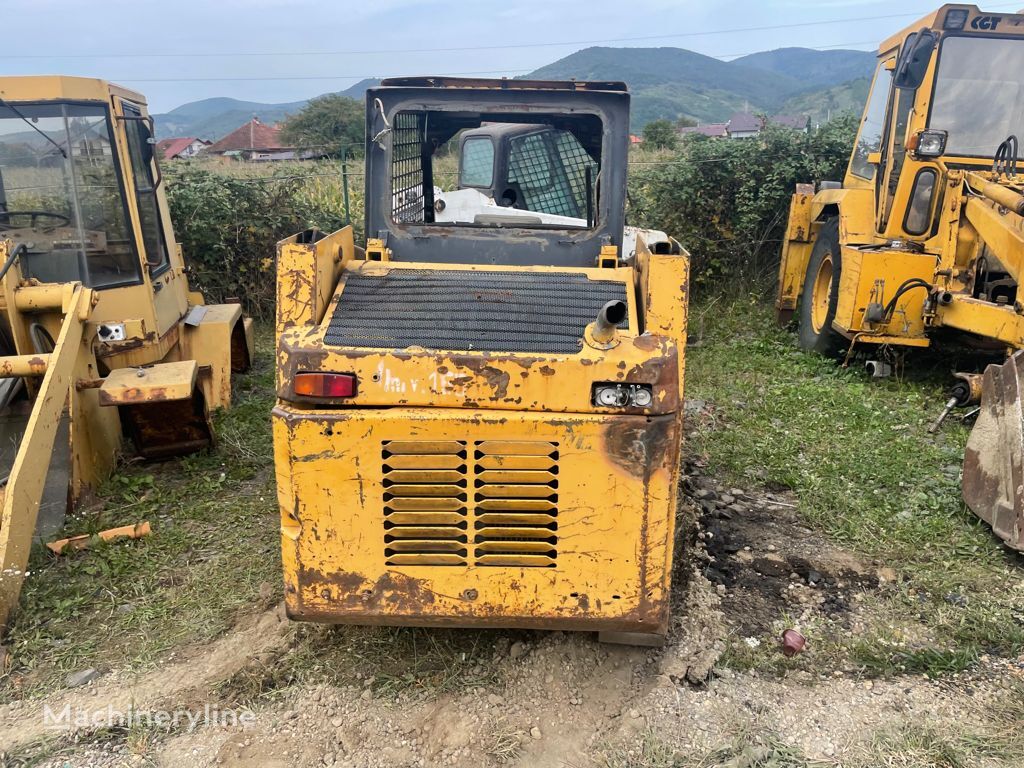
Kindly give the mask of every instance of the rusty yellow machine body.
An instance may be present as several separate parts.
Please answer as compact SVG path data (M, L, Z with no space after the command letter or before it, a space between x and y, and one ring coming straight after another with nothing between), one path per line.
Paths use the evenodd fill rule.
M329 236L308 232L278 244L277 401L273 421L287 611L294 619L359 624L560 628L602 631L606 640L655 641L667 631L682 419L688 259L674 241L648 248L641 238L627 260L622 252L629 96L622 84L434 79L389 80L367 94L367 244L357 247L350 226ZM500 205L456 221L437 222L432 154L464 130L495 122L544 123L559 133L552 142L526 141L516 149L519 177L509 197L573 195L587 219L559 226L503 213ZM475 171L484 186L493 172L493 148L481 146ZM552 151L578 162L568 174L552 174Z
M181 251L174 237L154 150L153 129L142 95L99 80L66 77L0 77L0 451L4 474L0 528L0 625L5 624L19 594L33 539L59 530L65 510L105 478L126 442L145 458L160 458L194 451L212 443L209 410L230 405L231 372L248 366L252 350L252 326L237 304L205 305L201 295L189 290Z
M925 347L957 340L1011 353L1024 347L1024 298L1018 291L1024 268L1024 175L1018 168L1024 121L1019 94L1024 78L1024 15L984 12L973 5L946 5L881 44L875 76L844 181L799 185L793 198L780 269L776 307L780 321L787 322L798 314L800 342L805 348L829 355L855 346ZM985 377L986 386L959 384L950 403L968 404L981 394L983 412L968 449L964 475L965 500L1011 546L1024 549L1024 501L1021 490L1018 366L1011 364Z

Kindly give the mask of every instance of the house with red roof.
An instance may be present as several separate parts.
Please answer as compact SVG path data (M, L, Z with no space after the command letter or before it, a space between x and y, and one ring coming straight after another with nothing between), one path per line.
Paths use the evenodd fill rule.
M205 149L204 154L231 157L254 161L267 161L296 159L298 155L296 148L285 146L280 137L281 130L278 126L265 125L257 117L253 117L250 121L225 136Z
M211 143L195 137L178 137L159 140L156 146L158 158L165 161L176 159L185 159L195 156Z
M679 134L684 135L695 134L705 136L712 138L722 138L728 135L728 123L708 123L708 124L693 126L687 126L679 129Z
M735 112L726 123L711 123L678 129L681 135L688 135L695 134L715 138L745 139L758 136L768 123L803 132L809 132L810 122L808 116L778 115L767 117L746 112Z

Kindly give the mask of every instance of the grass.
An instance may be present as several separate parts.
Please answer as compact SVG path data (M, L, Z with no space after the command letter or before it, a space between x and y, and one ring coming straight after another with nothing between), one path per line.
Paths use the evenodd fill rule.
M735 736L722 746L704 754L697 754L693 750L679 751L652 732L645 732L635 744L617 748L606 759L607 768L821 768L829 764L807 759L799 749L787 744L770 732L753 730L748 727L740 727Z
M1001 697L980 707L974 722L984 721L983 725L973 725L965 722L960 730L939 730L921 722L882 729L867 743L860 748L851 765L866 768L972 768L979 765L1020 765L1020 757L1024 752L1024 689L1017 683L1010 686Z
M60 683L66 674L86 667L143 669L156 664L173 648L214 638L231 626L238 613L266 600L267 589L279 600L280 561L273 479L269 413L273 398L269 335L262 334L255 369L236 380L233 409L217 416L215 427L219 442L215 451L158 464L124 463L100 490L98 503L67 522L70 534L91 532L149 519L154 533L145 539L101 544L68 556L56 557L40 546L34 550L19 609L7 638L13 666L0 681L0 697L7 699L37 695Z
M959 469L969 428L954 417L933 437L926 428L943 405L951 371L980 361L919 353L907 360L902 378L871 381L856 364L845 370L832 361L798 350L793 334L774 328L769 309L757 300L693 309L690 326L701 330L700 342L688 352L687 397L711 403L713 415L691 425L689 452L707 462L707 473L734 484L794 491L802 517L858 554L897 569L900 582L865 601L866 631L853 638L840 628L815 640L817 645L840 648L846 661L868 674L886 675L907 672L941 675L969 668L984 653L1009 655L1024 651L1024 588L1019 562L965 506L960 497ZM739 668L758 667L767 656L736 647L730 652Z
M502 764L512 762L520 758L522 741L525 733L504 719L500 719L493 723L490 730L483 738L483 750L485 754Z

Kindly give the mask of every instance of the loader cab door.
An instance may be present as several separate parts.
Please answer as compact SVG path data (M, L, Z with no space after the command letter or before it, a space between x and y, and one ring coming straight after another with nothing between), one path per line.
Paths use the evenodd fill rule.
M892 96L891 107L886 124L886 130L883 140L880 166L876 179L876 228L879 233L885 232L893 212L893 208L907 153L905 142L907 128L913 112L916 92L906 89L894 88Z
M894 210L908 152L906 145L908 128L915 117L915 107L920 89L928 69L938 40L930 30L923 29L906 37L894 64L891 93L881 152L881 162L876 179L876 230L883 235L888 228L891 219L900 224L904 218L905 210Z
M155 155L151 120L142 114L141 106L122 100L126 146L129 162L131 187L130 204L134 203L139 233L139 251L146 271L156 313L158 332L161 336L176 323L187 309L187 291L183 290L183 275L178 275L172 270L170 228L166 213L166 206L160 189L161 177Z

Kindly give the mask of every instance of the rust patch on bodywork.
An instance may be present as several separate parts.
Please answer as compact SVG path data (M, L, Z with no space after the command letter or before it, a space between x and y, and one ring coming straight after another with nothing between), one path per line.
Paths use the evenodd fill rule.
M388 571L380 575L373 583L358 573L341 571L333 573L324 573L318 570L303 568L300 573L300 585L307 587L324 590L327 594L323 596L342 610L362 610L373 612L415 613L435 602L435 595L425 581L394 571Z
M675 456L678 439L677 417L673 415L654 417L642 423L635 419L621 420L612 420L605 429L603 447L608 458L618 466L634 476L642 477L652 469L652 463L664 461L666 456Z
M130 404L119 404L118 410L121 417L122 427L132 440L139 454L146 459L160 459L189 454L210 447L213 442L213 428L201 390L197 388L191 398L183 400L168 400L156 402L143 401Z
M127 405L167 401L167 390L163 387L153 387L141 388L135 387L118 392L117 398L113 396L108 392L101 389L99 395L99 401L102 406Z
M483 378L494 391L494 399L500 400L506 397L510 379L509 373L500 369L487 364L487 360L483 360L467 357L460 365L473 371Z

